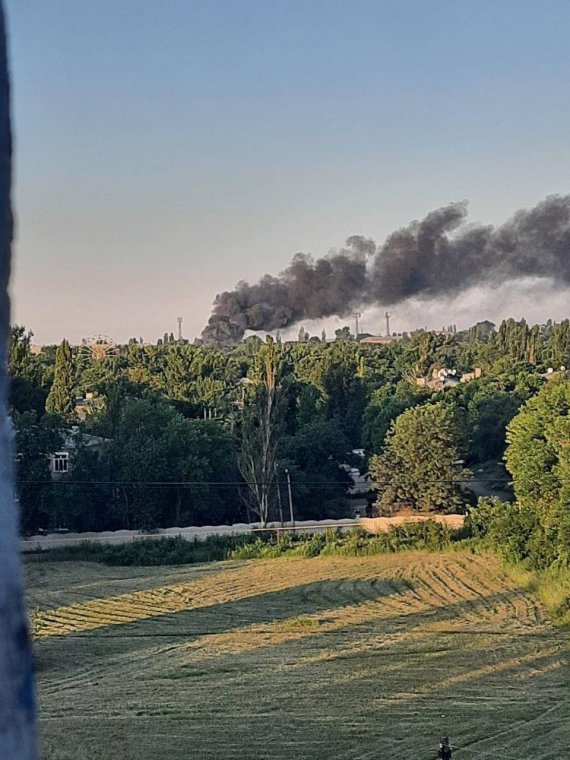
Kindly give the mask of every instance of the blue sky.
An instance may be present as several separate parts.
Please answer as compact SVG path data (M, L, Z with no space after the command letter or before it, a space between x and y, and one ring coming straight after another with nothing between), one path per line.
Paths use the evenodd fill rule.
M547 194L569 192L570 62L570 3L565 0L439 0L261 1L239 0L6 0L11 39L17 159L16 200L19 223L14 287L16 319L34 330L39 343L103 332L119 339L142 335L149 340L176 328L176 315L184 315L186 333L193 337L206 322L214 295L242 278L254 280L266 271L278 272L299 249L321 256L353 233L381 239L393 229L451 200L469 199L472 221L500 222L519 207L532 205ZM530 315L539 308L527 292ZM415 317L401 313L400 325Z

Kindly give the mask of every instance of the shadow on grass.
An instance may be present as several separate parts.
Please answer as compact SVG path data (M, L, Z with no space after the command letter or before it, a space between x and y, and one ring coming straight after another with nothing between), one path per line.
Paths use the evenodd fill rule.
M319 581L272 592L254 595L241 599L145 617L131 622L123 622L119 619L115 622L102 624L95 629L43 636L35 642L39 666L43 653L50 642L60 648L64 643L66 654L65 661L60 663L61 669L67 669L74 659L73 650L83 651L87 648L92 649L95 638L103 641L101 656L109 655L114 651L135 651L148 647L150 640L164 644L168 639L175 645L177 641L190 642L204 636L221 634L265 623L272 624L292 619L297 621L307 616L344 608L359 603L374 602L390 596L406 594L412 588L409 582L399 579L386 579L356 580L352 578L340 578L333 581ZM296 624L303 630L306 626L302 621Z
M491 594L440 606L419 609L382 611L381 600L410 594L413 603L414 587L411 582L398 579L355 580L347 577L332 581L321 581L194 609L146 618L135 622L118 622L89 631L46 637L37 642L36 649L40 673L47 669L64 672L85 666L87 658L93 665L102 658L150 656L181 648L202 648L209 658L225 659L233 649L242 656L260 649L269 650L274 646L283 646L286 640L304 640L310 636L313 648L325 643L333 628L337 635L361 629L364 636L370 626L380 624L388 636L435 624L454 623L468 613L483 612L499 604L507 604L520 594L516 591ZM223 641L226 651L217 651L217 640ZM326 622L322 627L318 614L322 614Z
M149 720L136 731L148 731L151 744L158 732L166 749L173 726L200 744L199 757L304 757L308 758L341 757L345 760L394 756L424 758L431 757L425 750L438 736L443 712L446 718L446 729L460 748L488 751L502 749L505 757L531 757L527 749L541 749L531 734L538 729L550 737L550 724L555 722L547 717L558 689L558 675L553 681L549 669L557 657L556 652L543 650L540 642L511 630L507 621L500 637L478 627L476 621L465 622L475 637L430 661L426 656L408 660L409 644L424 631L445 641L461 633L426 629L435 622L452 625L465 614L510 601L516 591L448 604L431 610L398 613L359 624L350 623L328 634L308 627L302 637L274 644L267 640L238 654L222 654L207 662L187 663L160 658L176 652L180 645L173 641L158 652L149 647L148 671L144 662L129 663L137 672L132 695L147 686L136 715ZM101 637L96 633L48 642L60 648L82 644L96 670L99 656L107 658L108 678L129 678L114 663L108 647L130 642L127 638ZM363 661L361 651L352 656L350 649L377 635L402 633L411 635L403 640L388 641L383 658ZM298 658L345 646L349 650L334 663L298 663ZM266 603L266 616L280 597L284 605L292 604L291 590L256 597ZM93 688L103 693L112 685L97 674ZM335 609L342 616L343 606L321 608L324 601L309 608L315 612ZM102 732L107 726L104 710L99 716L86 715L86 720L100 719ZM302 613L297 599L288 614ZM206 712L194 707L207 697ZM539 754L546 760L565 756ZM145 640L129 640L138 648ZM297 754L290 748L299 739ZM122 664L129 662L127 650Z

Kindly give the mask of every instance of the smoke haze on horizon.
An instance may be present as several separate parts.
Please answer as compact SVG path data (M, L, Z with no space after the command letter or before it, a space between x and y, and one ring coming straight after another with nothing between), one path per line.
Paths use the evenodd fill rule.
M512 292L512 283L522 280L533 283L531 290L555 287L563 291L570 286L570 196L551 195L532 208L518 211L505 223L496 227L467 224L467 202L453 203L431 212L424 219L392 232L378 248L372 239L356 235L349 237L344 248L317 260L303 254L296 254L288 267L277 276L266 274L254 286L241 281L234 290L218 294L211 317L202 334L204 341L231 343L242 338L246 331L270 331L286 329L301 322L348 316L355 310L367 307L384 307L417 302L424 314L431 310L425 306L433 302L457 302L458 296L471 290L481 293L507 283Z
M458 330L464 330L480 321L489 320L498 326L502 320L512 318L519 320L524 319L530 324L543 324L549 319L559 321L570 317L569 290L557 287L549 282L532 278L524 278L514 283L504 283L496 287L476 286L451 299L424 300L416 298L409 299L390 311L391 334L406 332L410 333L418 329L439 330L452 324L456 325ZM301 326L311 335L319 337L324 329L328 338L334 338L334 330L348 325L353 333L355 329L354 318L350 315L343 318L337 317L319 320L308 320L279 332L283 340L295 340ZM385 335L385 308L371 307L360 312L359 325L361 334ZM245 335L257 334L252 331Z
M458 4L451 0L372 3L291 2L195 3L181 1L122 0L108 14L90 0L61 0L55 4L5 0L10 28L15 136L15 205L17 221L12 291L13 319L34 331L38 345L103 333L120 342L142 336L148 343L177 328L176 316L184 316L184 338L199 336L209 316L216 292L231 291L241 278L255 284L263 273L278 274L301 249L321 257L357 231L381 244L391 232L453 200L469 199L469 220L498 226L518 208L529 207L552 192L570 193L570 101L560 96L570 71L569 3L536 4L511 0ZM454 313L446 316L448 298L431 296L416 318L410 315L415 298L390 307L395 329L464 321ZM542 303L537 299L517 304L512 316L537 315L559 319L567 313L561 300ZM462 312L468 324L483 316L497 321L503 312L491 297L485 314ZM372 305L363 305L365 330L383 331L383 319L374 326ZM327 331L349 318L326 317ZM453 304L472 302L469 289Z

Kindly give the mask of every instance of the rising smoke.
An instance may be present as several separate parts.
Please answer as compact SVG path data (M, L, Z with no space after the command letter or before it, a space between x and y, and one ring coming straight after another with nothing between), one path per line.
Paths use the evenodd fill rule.
M201 336L207 342L232 343L242 338L246 330L274 330L287 327L302 320L348 315L356 308L368 305L390 306L415 296L427 299L454 296L475 285L499 285L509 280L532 277L550 280L564 286L570 285L570 196L549 196L532 209L519 211L506 223L498 227L466 224L467 203L454 203L430 213L426 217L392 233L381 247L377 247L373 240L360 236L348 237L345 248L315 261L309 255L297 254L287 268L277 276L265 275L255 286L241 281L233 291L223 292L216 297L212 314Z

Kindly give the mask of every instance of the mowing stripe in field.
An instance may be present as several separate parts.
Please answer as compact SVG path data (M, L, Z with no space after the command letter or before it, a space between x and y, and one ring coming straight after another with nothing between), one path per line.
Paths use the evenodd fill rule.
M504 577L483 572L474 580L472 567L474 563L484 570L483 558L470 559L470 571L466 570L464 559L460 557L432 558L427 568L421 560L406 563L394 578L390 563L379 563L377 575L371 570L371 560L348 559L343 562L332 562L319 558L310 561L310 575L299 573L301 560L287 559L280 561L281 575L266 574L267 562L255 561L248 564L239 578L231 571L202 579L129 593L107 598L99 598L36 612L34 618L35 636L39 638L80 633L124 625L192 610L200 610L294 588L302 597L304 587L308 595L312 591L308 584L333 583L329 590L331 608L345 607L348 615L376 616L380 605L383 613L406 615L431 608L437 609L464 602L463 619L476 618L479 622L492 618L496 623L503 619L514 619L523 624L537 624L537 609L524 594L514 592ZM367 571L357 584L347 575L347 562L355 572L360 564ZM315 625L332 624L329 617L339 617L337 612L312 619ZM232 628L239 621L232 620Z

